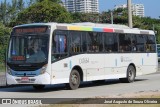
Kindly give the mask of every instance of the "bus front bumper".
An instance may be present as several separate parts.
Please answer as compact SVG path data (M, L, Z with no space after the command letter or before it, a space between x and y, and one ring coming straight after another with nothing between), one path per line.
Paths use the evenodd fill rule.
M45 73L37 76L31 77L21 77L13 76L7 73L6 72L7 84L9 85L24 84L40 84L38 85L43 84L50 84L50 76L47 72Z

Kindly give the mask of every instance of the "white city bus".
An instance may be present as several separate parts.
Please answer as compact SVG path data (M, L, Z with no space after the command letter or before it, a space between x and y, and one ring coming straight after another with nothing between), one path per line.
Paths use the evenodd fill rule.
M7 66L7 70L6 74L7 80L7 84L11 85L14 84L31 84L36 89L43 89L45 85L50 84L57 84L66 83L70 89L77 89L82 81L92 81L110 79L119 78L123 82L133 82L136 76L153 73L157 71L158 66L156 48L156 43L155 36L154 32L150 30L132 29L126 26L122 25L99 24L91 23L74 23L70 24L54 23L35 23L31 24L28 24L16 26L13 28L10 39L8 51Z

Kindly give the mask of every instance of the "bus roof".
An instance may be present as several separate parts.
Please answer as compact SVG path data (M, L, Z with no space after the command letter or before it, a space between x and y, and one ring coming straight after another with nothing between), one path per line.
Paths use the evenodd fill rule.
M34 26L47 25L56 27L56 29L65 30L71 30L86 31L104 32L108 32L113 33L113 32L118 33L125 33L140 34L149 34L154 35L154 31L150 30L144 30L136 28L129 28L128 26L124 25L113 24L109 24L93 23L89 22L75 23L62 23L51 22L47 23L36 23L26 24L15 26L16 27Z

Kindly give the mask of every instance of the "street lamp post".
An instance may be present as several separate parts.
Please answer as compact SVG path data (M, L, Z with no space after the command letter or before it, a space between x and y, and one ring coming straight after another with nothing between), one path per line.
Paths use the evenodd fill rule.
M132 11L131 7L132 5L131 0L127 0L128 10L128 24L131 29L133 27L132 22Z

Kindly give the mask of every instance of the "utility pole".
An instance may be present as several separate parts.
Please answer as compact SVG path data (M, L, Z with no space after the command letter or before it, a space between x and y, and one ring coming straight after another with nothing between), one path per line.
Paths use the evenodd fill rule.
M113 11L111 11L111 24L113 24Z
M127 0L128 10L128 24L131 29L133 27L132 22L132 8L131 10L132 5L131 0Z

